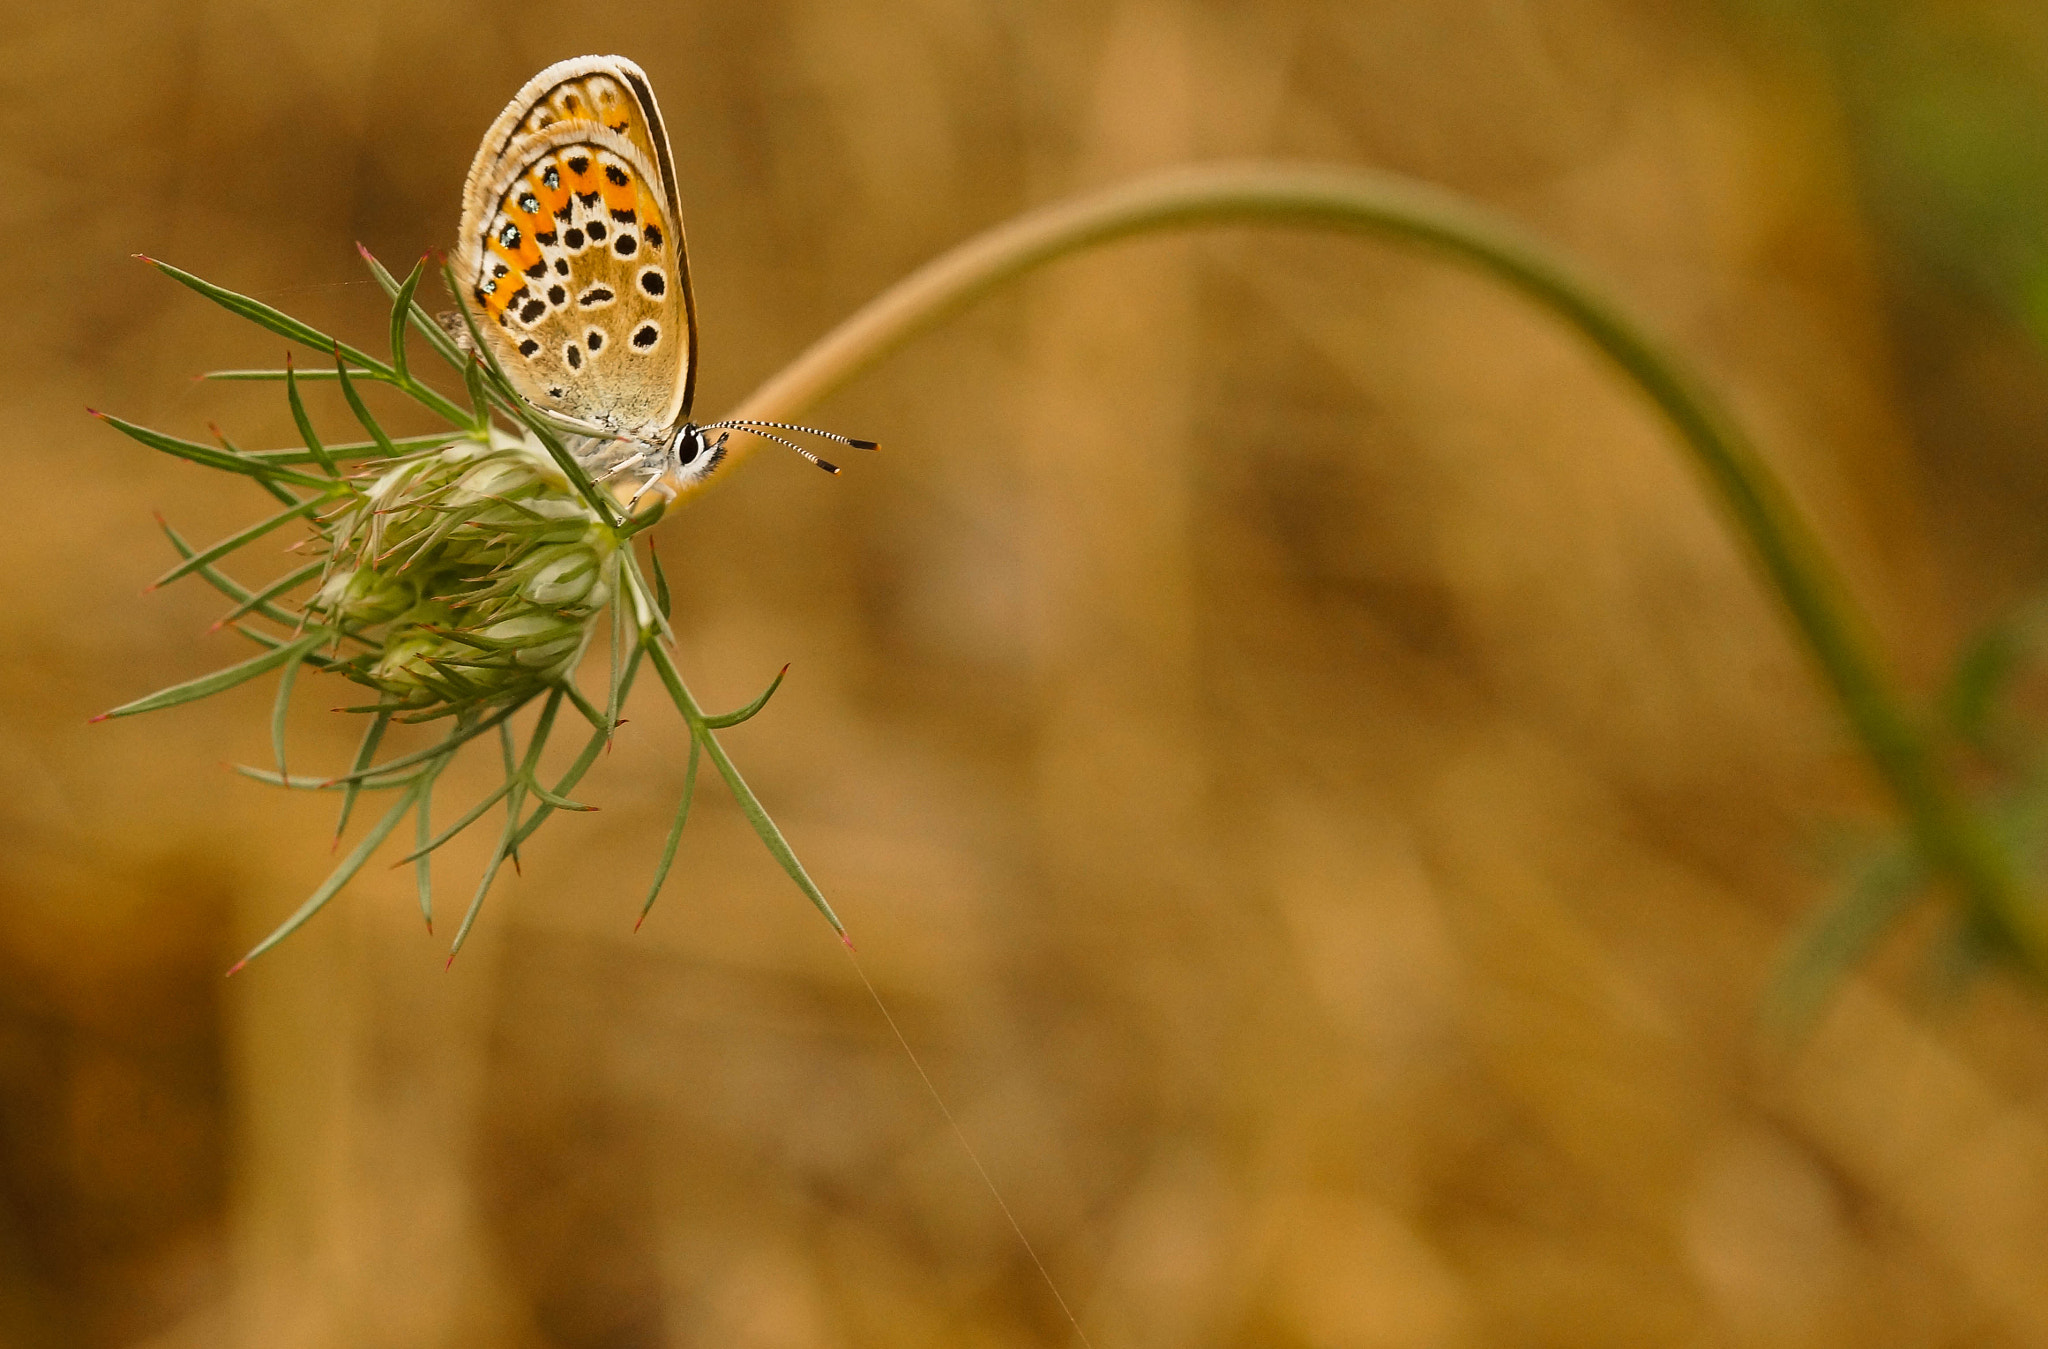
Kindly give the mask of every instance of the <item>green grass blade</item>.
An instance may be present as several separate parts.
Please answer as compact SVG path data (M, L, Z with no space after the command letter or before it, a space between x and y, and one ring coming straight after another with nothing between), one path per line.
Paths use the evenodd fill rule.
M284 776L274 771L232 762L226 766L237 774L268 785L299 791L340 791L328 778L302 775ZM408 785L412 778L406 777L387 783L366 784L362 790L369 791L387 790Z
M607 579L613 596L609 613L610 625L608 647L607 703L604 718L608 731L616 728L621 710L621 679L626 665L629 630L626 613L628 600L621 588L619 559L616 552L609 561Z
M610 738L610 728L593 734L584 749L556 783L552 793L558 796L564 796L573 789L590 768ZM521 844L536 831L552 812L554 807L544 804L537 808L522 826L515 841L515 846ZM624 679L624 687L629 690L639 665L640 653L636 650L629 660Z
M339 471L332 457L325 449L314 430L299 393L291 359L288 352L286 388L290 411L306 449L329 477L339 478ZM338 341L334 347L339 352Z
M330 874L306 901L268 936L256 945L227 972L232 975L275 946L309 920L356 874L417 800L419 788L415 783L371 829L357 846Z
M363 771L340 775L329 780L339 785L354 780L368 780L423 763L440 754L453 751L469 741L500 726L524 704L516 704L505 708L466 729L458 729L437 744Z
M498 872L508 856L516 862L518 845L524 835L521 830L521 814L526 789L533 784L535 773L562 699L561 690L555 689L550 695L534 728L526 755L515 770L510 763L510 740L506 738L508 777L506 799L506 822L498 844L485 870L451 945L449 960L450 965L465 943Z
M634 928L637 932L650 912L671 869L685 827L692 803L700 757L699 742L693 733L681 799L652 880L649 892Z
M225 369L204 372L196 378L217 382L284 382L294 371L282 367L278 368L247 368ZM306 371L296 371L296 378L302 381L331 382L339 378L338 374L317 367ZM398 383L392 375L380 371L358 370L351 378L359 380L365 379L388 384Z
M596 806L578 802L550 791L536 778L528 783L527 787L537 799L554 809L576 812L593 812L599 809Z
M496 377L499 384L508 390L512 387L498 366L489 346L485 341L470 310L467 298L457 280L452 266L444 256L441 260L440 268L445 286L470 337L472 352L464 364L483 363Z
M760 712L779 687L791 666L785 664L761 695L749 704L733 712L715 717L708 716L703 719L703 726L714 729L723 729L741 724Z
M665 574L652 540L649 540L649 558L654 580L654 596L657 607L663 619L668 620L671 615L671 593Z
M503 799L512 788L513 781L509 778L439 834L420 841L417 849L399 860L399 864L409 861L416 861L432 853L465 830L494 805Z
M452 942L447 963L451 968L479 914L483 903L505 859L515 851L514 837L517 829L517 803L515 799L497 847L490 858Z
M260 487L282 503L288 505L297 503L301 498L279 483L271 473L266 472L252 476ZM248 458L216 425L209 423L209 429L226 452Z
M305 499L277 514L260 521L200 552L191 554L156 579L149 588L160 588L218 560L293 520L309 515L333 498L326 496L317 496Z
M298 619L267 602L258 600L253 593L210 566L199 566L195 570L200 577L222 594L248 605L250 610L296 631ZM194 555L194 551L159 513L157 523L178 553L188 558ZM265 645L283 644L236 622L235 630Z
M621 549L624 559L624 576L633 599L635 623L645 638L659 637L673 644L674 635L667 615L661 612L658 603L659 596L650 586L640 567L637 555L632 549ZM652 543L650 539L650 555L652 555Z
M453 368L459 370L467 363L467 357L438 323L428 314L415 297L409 307L409 317L415 329L428 339L430 346ZM365 248L359 244L357 249L380 286L395 300L401 284L388 269Z
M480 431L489 426L491 421L491 404L486 392L484 369L480 362L472 361L465 369L465 386L471 402L472 410L470 424Z
M397 458L399 451L365 405L346 371L345 365L337 351L335 372L345 400L358 421L370 434L380 456L387 458ZM333 454L323 450L329 462L333 462Z
M432 903L432 849L426 846L431 833L431 797L433 785L450 760L445 757L436 761L423 771L418 802L415 808L416 824L415 840L420 846L414 860L416 887L422 917L429 935L433 928Z
M392 451L402 455L422 450L437 449L468 437L461 431L445 431L423 435L392 438L389 443ZM270 466L317 462L311 454L301 446L281 449L244 452L246 458L262 467L260 471L271 472ZM375 441L326 445L329 456L338 462L378 458L386 453L384 446ZM306 477L305 481L316 486L326 485L320 478Z
M271 725L274 755L280 777L289 778L285 752L288 714L291 694L300 667L307 652L300 652L288 659L283 667L274 701Z
M232 312L312 350L323 354L337 348L352 362L371 372L380 372L388 377L395 373L384 363L272 307L209 282L160 260L144 257L143 261Z
M703 713L687 689L666 650L651 641L645 647L672 698L737 801L746 819L778 864L843 938L847 931L814 881L810 878L795 853L704 721Z
M154 449L204 466L252 477L272 476L283 482L318 488L327 485L321 478L293 471L258 455L242 455L215 447L174 437L143 427L111 414L88 409L94 417L133 439Z
M179 705L224 691L293 661L302 659L328 637L324 632L308 635L257 655L244 662L174 686L100 714L94 721L129 716Z
M372 763L376 751L390 723L393 712L380 710L366 729L351 766L351 772L360 772ZM362 788L362 779L353 778L343 786L343 801L340 809L334 836L337 845L345 831L356 800Z
M236 608L211 625L217 630L253 611L260 610L272 600L321 571L327 564L325 559L318 559L285 574L239 603ZM278 621L285 621L287 616L276 610Z
M424 272L426 258L421 257L394 297L390 327L389 343L392 364L402 380L410 382L407 360L405 338L407 322L412 310L413 298Z
M561 687L564 693L579 713L597 729L609 731L612 725L611 721L585 697L573 683L565 680Z
M275 650L289 645L298 640L300 635L296 629L291 637L276 636L250 627L246 624L238 623L233 625L235 631L269 650ZM345 660L331 659L322 655L317 650L304 657L305 663L318 670L347 672L360 658L352 658ZM322 629L323 641L332 641L336 634L330 629Z

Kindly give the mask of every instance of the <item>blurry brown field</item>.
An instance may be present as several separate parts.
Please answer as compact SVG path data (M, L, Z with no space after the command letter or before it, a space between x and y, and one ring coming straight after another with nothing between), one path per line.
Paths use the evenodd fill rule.
M209 539L254 514L255 493L127 444L82 416L87 402L194 436L216 419L245 446L293 438L275 390L190 384L200 369L272 363L280 345L126 260L143 251L367 340L386 312L350 244L399 260L448 243L474 139L525 77L561 55L619 50L650 70L672 127L705 334L699 408L715 416L865 298L947 245L1034 203L1187 159L1259 155L1391 167L1476 194L1573 250L1718 381L1820 521L1914 680L2048 566L2040 351L1919 263L1858 187L1858 106L1807 27L1703 0L1106 0L1102 5L803 0L754 7L219 3L14 7L3 43L14 278L0 660L0 1346L983 1346L1067 1343L1071 1331L829 933L712 788L648 926L631 928L681 778L683 734L649 703L583 793L603 807L542 834L448 975L401 873L374 868L307 929L229 983L220 973L324 874L331 802L285 796L214 767L266 755L266 691L88 729L88 714L223 662L215 599L192 584L137 598L168 557L149 510ZM768 452L660 529L687 671L713 706L737 705L793 661L778 699L730 744L858 939L864 960L1096 1346L2019 1345L2048 1343L2048 1133L2040 1004L2003 979L1940 995L1908 940L1842 993L1809 1042L1773 1053L1754 1012L1787 935L1830 892L1842 833L1880 818L1862 767L1768 597L1650 414L1549 320L1441 262L1372 245L1238 230L1121 245L1033 279L919 344L814 416L887 445L835 480ZM2048 30L2030 9L1979 2L1961 12L2048 79ZM343 762L356 728L310 710L294 729L304 759ZM1861 5L1900 24L1944 6Z

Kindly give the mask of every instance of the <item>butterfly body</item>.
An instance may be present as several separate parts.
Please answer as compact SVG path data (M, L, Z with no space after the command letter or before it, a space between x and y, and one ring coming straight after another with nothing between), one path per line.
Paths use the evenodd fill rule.
M696 320L670 146L650 84L638 65L620 56L586 56L558 62L530 79L494 122L479 148L466 181L453 270L489 355L523 397L571 434L565 446L601 482L624 476L637 493L655 488L670 495L699 483L723 461L726 431L779 441L831 473L838 469L768 428L800 432L863 448L872 443L779 422L731 421L701 427L689 420L696 372Z
M670 151L657 104L644 72L624 57L598 55L556 63L529 80L488 131L469 170L454 267L491 357L536 408L591 431L578 453L594 470L617 469L647 480L701 476L716 460L686 434L695 373L695 316ZM677 463L684 449L698 449L689 466Z

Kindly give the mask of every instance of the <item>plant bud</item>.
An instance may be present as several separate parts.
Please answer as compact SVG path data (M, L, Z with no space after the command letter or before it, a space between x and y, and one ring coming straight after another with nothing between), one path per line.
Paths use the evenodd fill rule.
M581 654L598 617L613 595L615 538L574 493L538 444L500 433L487 445L463 442L412 456L387 468L356 504L322 524L338 564L306 606L376 648L357 663L358 678L417 711L496 706L523 699L563 674Z

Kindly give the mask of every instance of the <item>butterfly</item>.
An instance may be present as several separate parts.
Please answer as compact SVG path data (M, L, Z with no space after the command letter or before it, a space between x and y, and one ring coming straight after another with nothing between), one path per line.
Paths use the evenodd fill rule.
M453 269L484 345L517 391L549 420L573 435L569 450L598 478L629 475L640 491L655 489L671 496L706 479L723 460L726 438L735 431L776 440L833 473L837 468L767 428L807 433L868 450L874 443L780 422L731 421L700 425L689 420L697 368L697 323L669 142L650 83L640 67L621 56L584 56L551 64L524 85L484 135L466 179Z

